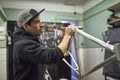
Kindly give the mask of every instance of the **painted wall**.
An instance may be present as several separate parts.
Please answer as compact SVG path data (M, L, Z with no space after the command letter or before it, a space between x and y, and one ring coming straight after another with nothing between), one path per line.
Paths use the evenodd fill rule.
M79 59L79 63L81 70L82 73L85 74L95 67L96 66L102 62L103 62L104 58L104 49L102 48L80 48L79 51L78 55ZM96 71L85 77L83 80L104 80L104 76L102 75L103 69L101 68Z
M0 5L0 29L1 29L1 27L4 32L3 37L4 35L4 39L0 39L0 47L6 47L6 23L4 13L3 14L2 9ZM0 31L1 31L2 30L0 30ZM1 33L0 32L0 34L1 34Z
M83 19L84 31L91 35L92 35L102 40L103 40L102 37L102 32L106 31L108 26L106 20L107 22L107 17L108 19L109 15L111 15L111 12L108 11L107 8L119 2L120 2L120 0L104 0L103 2L97 5L91 9L83 13ZM88 39L84 38L83 39L83 47L85 48L80 48L79 51L79 59L82 71L84 73L88 72L90 70L101 62L104 61L104 49L103 49L98 45L95 43L94 43ZM104 77L102 73L103 73L103 69L102 68L93 73L88 76L86 76L84 80L104 80ZM118 13L116 15L120 16L120 12L118 10ZM96 77L97 75L97 79Z
M58 22L59 22L63 20L67 20L80 21L82 20L82 14L76 14L76 15L72 13L62 12L57 12L47 11L48 10L44 11L41 15L40 13L41 17L40 15L41 19L41 21L43 21L52 22L50 21L55 22L53 21ZM3 9L6 15L8 20L17 20L17 16L18 16L22 9L15 9L5 8Z
M6 47L5 49L6 45L6 34L2 35L4 36L4 39L1 38L0 41L0 80L6 80L7 79L6 74L7 74L6 71ZM2 15L4 15L1 10L3 9L0 7L0 29L1 29L1 27L5 34L6 30L6 24L5 17ZM2 30L0 30L0 31L1 31ZM0 34L1 34L1 33L0 32Z
M112 12L107 11L107 8L119 2L120 2L120 0L104 0L103 2L97 5L91 9L83 13L83 17L84 27L84 31L102 40L102 34L101 36L102 32L106 31L108 26L106 20L107 22L107 19L111 13ZM94 43L91 41L85 38L84 39L83 46L86 48L90 48L101 47L95 43Z
M3 27L4 29L4 40L0 40L0 49L1 47L4 48L6 47L6 22L1 22L0 20L0 27ZM0 19L1 21L1 17Z

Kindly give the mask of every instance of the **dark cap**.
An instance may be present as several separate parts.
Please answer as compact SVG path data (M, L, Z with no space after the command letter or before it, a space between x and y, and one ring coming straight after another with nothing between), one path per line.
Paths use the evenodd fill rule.
M20 27L26 23L32 18L38 15L44 11L46 9L42 9L42 10L38 12L34 9L28 9L23 11L22 11L19 16L17 22L18 26Z

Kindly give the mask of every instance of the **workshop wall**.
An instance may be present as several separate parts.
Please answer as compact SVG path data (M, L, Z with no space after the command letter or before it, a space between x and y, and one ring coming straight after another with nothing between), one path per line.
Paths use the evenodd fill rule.
M39 15L41 15L40 18L41 16L41 21L50 22L61 22L63 20L78 21L81 23L79 24L83 24L81 22L82 18L82 14L66 13L64 12L53 12L49 11L45 11ZM13 9L5 8L3 9L7 17L7 20L17 20L17 17L19 13L20 13L22 9Z
M106 31L108 26L111 26L107 24L107 20L112 13L111 12L107 10L107 8L119 2L120 2L120 0L104 0L104 1L94 7L83 13L83 19L84 31L89 34L102 40L103 40L102 36L102 32ZM101 46L100 46L86 38L83 38L83 47L85 48L81 48L78 50L80 50L79 52L80 56L79 57L79 61L81 62L82 70L83 68L83 73L84 73L90 70L96 65L103 61L104 61L104 47L102 50ZM98 70L91 74L92 75L87 76L85 80L95 80L100 79L98 80L104 80L104 77L102 73L103 73L103 69L102 68ZM120 12L118 12L117 15L120 15ZM98 76L97 79L95 76Z
M107 19L111 13L111 12L108 11L107 8L119 2L120 2L119 0L104 0L104 1L97 5L85 12L83 14L84 30L85 32L89 33L89 34L98 38L102 40L102 32L104 32L107 28L109 25L107 25ZM83 46L86 48L92 48L101 47L95 43L94 43L91 41L85 38L84 39Z
M3 47L1 48L6 47L6 17L1 6L0 7L0 48Z
M6 78L6 47L5 49L6 45L6 38L5 34L6 26L5 27L6 23L4 19L3 20L4 17L2 13L1 14L1 9L2 9L0 6L0 80L6 80L7 76Z
M3 47L6 47L6 36L5 36L6 35L6 22L0 17L0 49L1 47L3 48ZM1 16L1 15L0 15ZM4 32L3 31L4 31Z

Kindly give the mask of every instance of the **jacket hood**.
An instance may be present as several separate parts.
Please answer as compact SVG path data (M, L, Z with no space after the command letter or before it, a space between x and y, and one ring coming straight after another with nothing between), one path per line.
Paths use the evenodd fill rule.
M13 34L13 42L16 42L20 40L27 39L38 40L39 42L38 38L25 31L25 30L18 27L17 27Z

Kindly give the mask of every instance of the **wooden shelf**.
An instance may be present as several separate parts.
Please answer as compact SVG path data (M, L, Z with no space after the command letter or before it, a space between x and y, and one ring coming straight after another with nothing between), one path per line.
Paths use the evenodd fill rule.
M120 10L120 2L114 5L109 7L108 10L116 10L114 11Z
M119 26L120 24L120 19L117 19L113 21L110 21L108 24L112 25L113 24L117 26Z
M120 11L120 2L117 3L107 8L107 10L111 11L112 10L116 11L114 12ZM120 19L118 19L120 18L116 19L107 23L107 24L116 26L120 26Z

